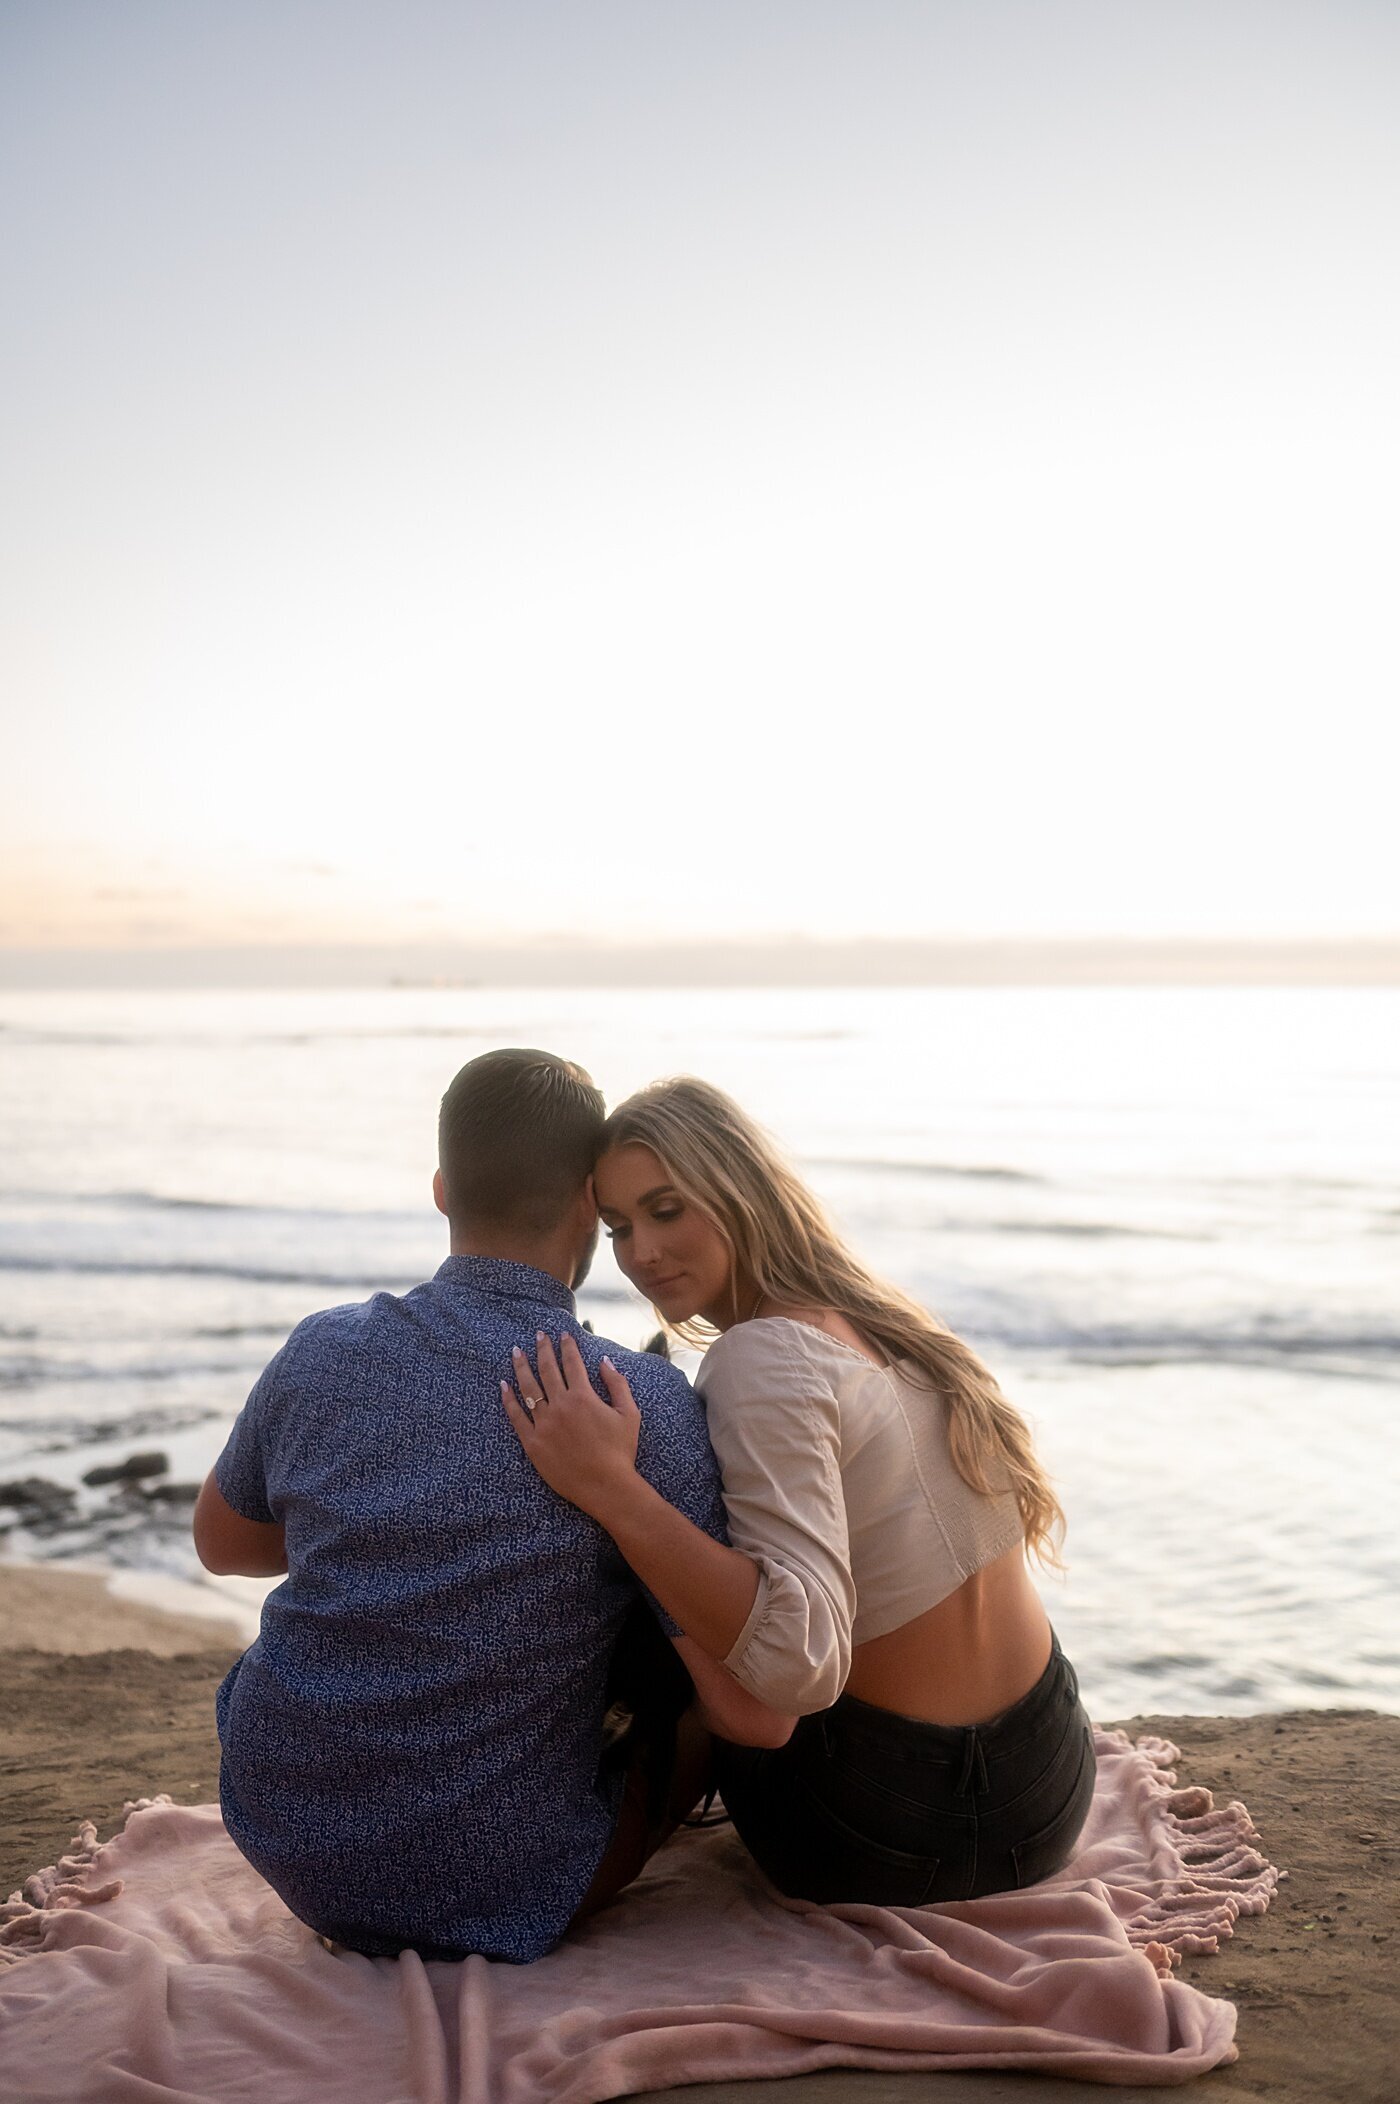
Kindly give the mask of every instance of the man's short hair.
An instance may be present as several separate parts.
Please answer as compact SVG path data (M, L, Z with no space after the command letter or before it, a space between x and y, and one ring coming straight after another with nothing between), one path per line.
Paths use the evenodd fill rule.
M593 1168L606 1120L603 1096L580 1066L541 1050L513 1048L485 1053L460 1069L443 1096L439 1119L439 1156L450 1221L544 1235L560 1223Z

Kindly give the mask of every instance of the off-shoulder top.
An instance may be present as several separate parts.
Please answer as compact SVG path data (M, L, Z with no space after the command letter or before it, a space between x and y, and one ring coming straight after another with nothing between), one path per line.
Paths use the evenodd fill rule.
M731 1542L759 1564L760 1582L751 1613L724 1663L742 1685L775 1708L802 1715L828 1707L842 1693L854 1645L893 1631L936 1605L1022 1538L1022 1523L1012 1490L986 1496L969 1487L957 1472L948 1447L947 1401L914 1368L878 1366L862 1352L808 1325L788 1318L760 1318L733 1327L708 1350L696 1379L722 1476Z

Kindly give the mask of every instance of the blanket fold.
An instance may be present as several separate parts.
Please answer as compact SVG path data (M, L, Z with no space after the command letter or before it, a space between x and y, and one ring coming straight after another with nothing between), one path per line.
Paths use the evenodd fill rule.
M811 1905L777 1896L729 1829L682 1832L623 1897L535 1965L373 1959L328 1949L295 1919L234 1850L215 1806L180 1808L161 1798L130 1805L121 1833L103 1846L85 1822L69 1854L0 1907L0 2011L7 2098L21 2104L519 2104L597 2104L641 2090L842 2067L1035 2069L1113 2084L1178 2084L1234 2057L1234 2009L1173 1976L1181 1955L1215 1951L1241 1915L1263 1911L1278 1881L1243 1805L1215 1806L1208 1791L1176 1787L1177 1750L1163 1741L1098 1732L1096 1796L1074 1862L1054 1878L1025 1891L923 1909Z

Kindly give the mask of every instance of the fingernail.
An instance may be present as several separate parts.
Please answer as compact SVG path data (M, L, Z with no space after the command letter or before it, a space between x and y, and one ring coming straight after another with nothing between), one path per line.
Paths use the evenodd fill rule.
M542 1344L549 1341L547 1334L541 1330L537 1332L537 1343Z
M508 1383L503 1378L500 1383L500 1388L503 1396L508 1397L511 1391Z
M605 1355L602 1361L602 1365L611 1371L617 1371L615 1365L610 1356Z
M518 1360L523 1360L524 1356L523 1350L519 1347L512 1347L512 1358Z

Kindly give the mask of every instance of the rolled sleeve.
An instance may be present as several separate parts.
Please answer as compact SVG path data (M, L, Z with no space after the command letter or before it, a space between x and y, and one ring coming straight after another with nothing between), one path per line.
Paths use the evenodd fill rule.
M705 1399L712 1442L720 1464L731 1542L755 1561L761 1577L751 1613L724 1663L740 1684L776 1710L803 1715L829 1707L840 1695L849 1672L856 1601L840 1467L840 1430L836 1399L776 1321L736 1326L708 1353L697 1383Z

